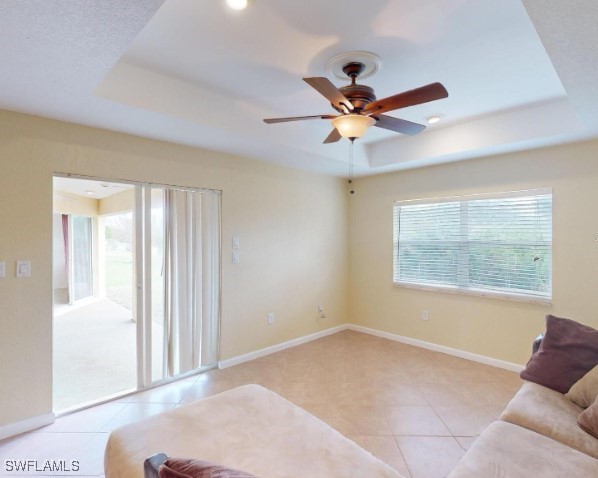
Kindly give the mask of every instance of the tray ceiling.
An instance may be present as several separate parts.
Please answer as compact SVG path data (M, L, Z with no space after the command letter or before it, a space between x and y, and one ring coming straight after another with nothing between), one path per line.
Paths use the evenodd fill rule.
M255 0L246 11L233 12L221 0L113 1L58 0L51 2L24 0L5 2L0 6L0 29L6 39L0 47L0 61L6 66L0 79L0 108L12 110L240 155L334 175L347 175L349 146L347 140L331 145L321 144L332 126L326 121L265 125L261 120L266 117L331 113L330 105L300 79L304 76L327 76L339 87L343 82L326 73L326 61L339 53L354 50L372 51L382 58L381 70L362 82L374 88L379 98L436 81L444 83L450 98L389 113L421 124L428 115L442 114L443 120L415 138L374 128L356 143L356 174L370 174L596 137L597 98L580 99L589 89L584 74L595 73L595 30L585 18L597 10L594 2L575 2L576 9L563 9L563 0L552 0L553 11L541 0L475 2L463 0L343 0L290 2Z

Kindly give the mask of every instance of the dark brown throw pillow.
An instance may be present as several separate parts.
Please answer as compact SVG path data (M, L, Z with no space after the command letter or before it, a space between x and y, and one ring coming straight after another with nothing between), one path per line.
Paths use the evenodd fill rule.
M598 439L598 397L589 407L580 414L577 421L580 427L585 431Z
M159 477L162 478L258 478L254 475L241 471L232 469L219 465L205 461L192 459L176 458L169 458L159 467Z
M573 385L598 363L598 330L571 320L548 315L546 319L546 333L537 353L533 355L520 375L523 379L542 385L562 393L567 393Z

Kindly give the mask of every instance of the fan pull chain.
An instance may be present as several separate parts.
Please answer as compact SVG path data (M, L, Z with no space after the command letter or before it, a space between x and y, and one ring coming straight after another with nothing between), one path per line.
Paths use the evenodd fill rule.
M352 186L353 180L353 165L354 145L354 138L350 140L350 145L349 166L349 178L348 182L349 186L349 192L352 196L355 192Z

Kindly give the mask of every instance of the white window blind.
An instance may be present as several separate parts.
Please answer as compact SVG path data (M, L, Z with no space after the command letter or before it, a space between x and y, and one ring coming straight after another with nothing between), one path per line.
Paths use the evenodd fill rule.
M432 288L460 290L483 294L548 299L551 295L552 240L552 194L549 189L489 195L480 195L456 198L396 202L394 206L394 255L393 274L395 284L420 286Z

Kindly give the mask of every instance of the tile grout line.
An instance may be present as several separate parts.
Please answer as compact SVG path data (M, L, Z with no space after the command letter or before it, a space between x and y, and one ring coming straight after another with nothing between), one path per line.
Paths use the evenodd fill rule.
M394 432L391 426L385 409L382 406L382 411L388 426L389 430L391 431L393 439L396 445L400 455L411 477L413 478L414 474L406 459L404 454L398 442L396 435L394 435Z
M414 477L414 474L406 459L404 454L397 439L398 437L397 435L393 435L393 438L396 445L402 458L404 463L407 468L409 473L412 478Z

